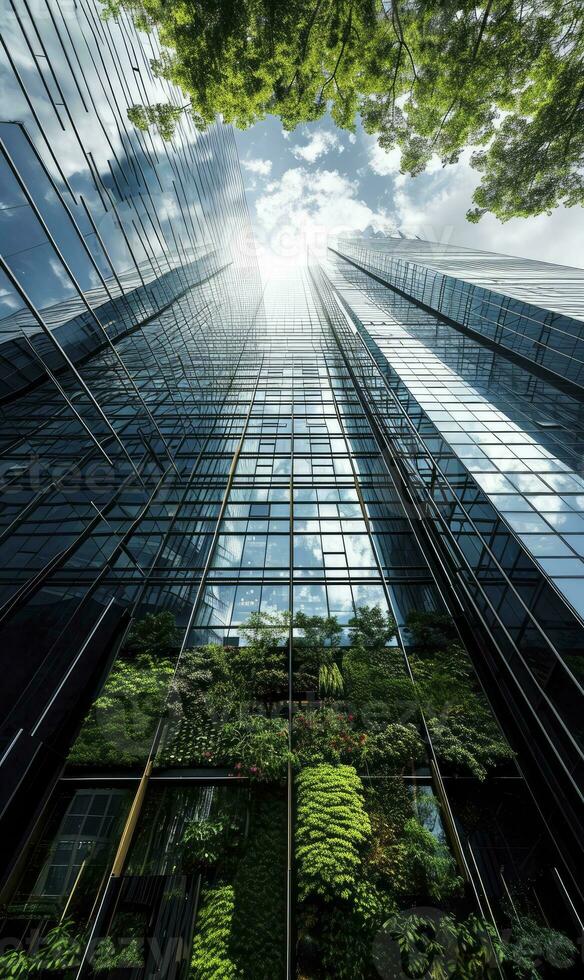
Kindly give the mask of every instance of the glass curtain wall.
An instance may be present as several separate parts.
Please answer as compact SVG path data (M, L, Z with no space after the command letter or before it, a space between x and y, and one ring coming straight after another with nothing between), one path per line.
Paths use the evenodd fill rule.
M156 35L140 35L126 16L105 22L99 2L43 3L10 3L5 12L1 48L4 120L0 125L0 176L3 205L0 218L0 348L1 504L0 511L1 755L2 784L0 810L9 871L19 868L21 840L41 812L46 791L59 773L80 720L106 676L134 611L163 605L186 625L212 542L213 530L206 522L227 481L229 466L213 456L218 436L229 450L239 439L238 383L253 357L254 320L261 303L261 291L233 132L222 125L198 134L187 114L180 114L172 142L164 142L154 130L141 132L127 119L128 108L137 102L184 104L181 92L154 76L149 61L160 53ZM219 426L225 405L233 405L232 416Z
M388 443L388 449L414 500L421 523L467 614L477 615L487 627L489 640L480 658L495 679L495 688L506 693L526 743L534 746L534 783L544 771L554 798L562 800L561 811L567 815L565 830L560 831L561 819L553 821L559 836L567 835L566 851L580 835L582 676L582 562L579 536L582 479L577 470L582 433L581 401L464 335L436 314L337 254L332 253L324 287L338 334Z
M124 967L135 977L207 978L217 968L252 977L387 975L401 918L410 907L435 906L454 923L488 922L479 946L497 971L494 947L510 924L508 900L544 909L545 922L566 928L565 883L537 812L527 828L520 815L531 800L449 613L454 611L430 567L416 524L331 311L324 273L316 268L269 285L254 323L253 352L242 356L235 379L207 408L208 436L197 455L161 484L135 530L147 547L164 519L170 523L145 582L135 582L134 623L98 684L32 848L5 906L6 928L36 927L48 944L59 919L73 963L69 975L95 977ZM123 576L136 572L124 551ZM217 337L215 362L221 358L226 340Z

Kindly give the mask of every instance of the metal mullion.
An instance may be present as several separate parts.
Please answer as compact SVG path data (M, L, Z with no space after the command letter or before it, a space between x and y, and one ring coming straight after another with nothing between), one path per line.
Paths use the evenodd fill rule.
M31 14L27 0L21 0L28 15L31 24L33 36L36 36L42 51L42 55L36 55L27 31L26 31L14 0L10 0L12 12L18 24L23 39L29 51L42 86L53 109L61 130L66 131L62 119L39 64L40 56L45 60L48 70L58 92L63 101L60 105L64 108L65 114L70 118L70 114L60 85L53 69L52 63L47 54L46 47L38 29L36 21Z
M290 756L293 750L294 659L294 586L293 572L294 564L294 445L295 431L293 405L290 410L291 426L290 438L289 527L289 605L288 668L289 677L288 692L288 745ZM293 943L295 931L294 900L294 776L291 757L288 762L287 785L287 886L286 900L287 910L286 935L286 972L287 980L292 980L294 965Z

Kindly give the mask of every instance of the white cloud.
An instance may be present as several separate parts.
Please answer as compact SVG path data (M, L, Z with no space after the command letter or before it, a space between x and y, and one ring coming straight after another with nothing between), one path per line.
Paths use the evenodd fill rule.
M272 165L272 161L270 160L258 158L252 158L245 160L244 158L241 162L242 166L250 172L259 176L267 177L271 173Z
M465 217L466 211L473 206L472 196L481 176L469 166L470 151L466 151L457 165L435 168L428 177L423 175L414 179L406 177L401 186L394 186L395 225L409 236L417 235L428 240L471 247L557 263L584 267L584 237L582 233L582 209L557 208L551 215L542 215L528 219L512 219L502 224L493 214L486 214L478 224L470 224Z
M382 176L394 176L399 174L401 159L401 152L399 148L394 148L390 150L385 150L375 141L371 146L369 152L369 168L376 174Z
M307 244L319 253L325 249L328 236L353 232L363 232L366 228L389 233L395 228L391 217L385 209L374 210L359 197L359 184L334 170L318 170L310 171L303 167L287 169L279 181L271 182L255 203L257 231L264 244L276 254L294 256L304 254Z
M3 307L8 310L18 309L20 305L15 295L11 294L6 288L0 286L0 317L3 317L5 314L3 310Z
M403 186L407 180L407 176L400 173L401 161L401 151L399 147L395 147L389 150L385 150L377 142L373 142L369 149L369 167L376 174L382 176L391 176L395 178L396 186ZM429 161L426 167L425 173L430 175L442 169L442 163L439 156L434 154Z
M308 143L303 146L298 144L291 148L293 155L298 159L302 159L309 163L313 163L320 157L334 149L342 153L344 148L340 143L338 136L334 133L326 130L320 131L317 130L309 136Z

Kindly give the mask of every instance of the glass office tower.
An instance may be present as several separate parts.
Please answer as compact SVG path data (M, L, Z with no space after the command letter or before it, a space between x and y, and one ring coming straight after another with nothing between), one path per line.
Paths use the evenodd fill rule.
M582 428L581 389L577 383L584 323L582 271L418 241L388 240L380 243L346 240L335 243L330 273L340 332L352 343L353 331L359 339L354 369L367 379L373 362L384 382L365 385L371 406L389 439L395 462L414 493L432 542L448 570L458 604L487 627L489 640L480 656L512 712L526 744L532 746L534 768L545 773L554 795L561 793L568 832L581 839L582 743L582 648L584 530L581 464Z
M484 925L477 941L495 975L515 976L496 954L500 939L515 941L526 920L578 938L582 917L582 520L580 342L584 272L404 239L339 239L327 257L261 287L232 131L221 124L199 134L184 113L171 142L129 124L126 109L136 103L184 105L183 96L151 73L157 37L137 33L130 20L104 21L94 0L36 5L13 0L4 31L2 158L0 648L2 676L0 828L2 833L0 976L24 976L168 978L395 977L396 918L412 908Z

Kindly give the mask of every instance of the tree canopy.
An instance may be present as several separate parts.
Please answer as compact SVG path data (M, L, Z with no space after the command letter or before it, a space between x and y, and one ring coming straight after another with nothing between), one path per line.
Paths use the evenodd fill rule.
M488 210L503 220L547 212L559 204L570 206L584 201L584 16L578 0L485 0L480 4L463 0L104 0L105 16L117 16L122 8L130 12L140 30L158 29L163 54L152 62L154 73L178 85L190 101L184 106L132 106L129 118L143 130L154 124L169 139L183 110L191 112L197 125L203 127L218 117L243 129L272 113L280 117L285 130L320 118L329 110L336 125L353 131L357 115L385 149L400 147L402 172L417 175L436 154L445 166L457 161L465 147L475 149L471 161L482 175L468 219L476 222Z

